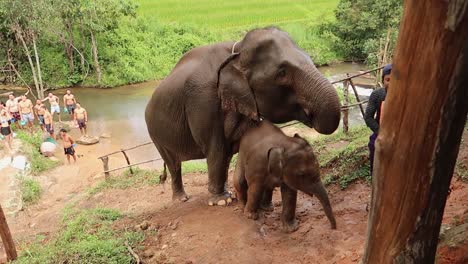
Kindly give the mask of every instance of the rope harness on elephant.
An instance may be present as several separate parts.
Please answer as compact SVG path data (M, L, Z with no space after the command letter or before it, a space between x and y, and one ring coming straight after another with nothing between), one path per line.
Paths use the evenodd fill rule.
M233 60L238 56L240 55L240 50L239 52L235 52L235 48L239 41L236 41L233 45L231 50L231 54L220 66L218 70L217 77L217 89L219 89L220 74L223 68L226 66ZM257 112L257 116L259 121L263 120L264 118L260 115L258 105L255 94L254 90L249 85L255 104Z

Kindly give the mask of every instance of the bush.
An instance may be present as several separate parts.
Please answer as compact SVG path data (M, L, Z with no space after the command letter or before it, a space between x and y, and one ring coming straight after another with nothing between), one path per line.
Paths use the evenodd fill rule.
M23 176L19 177L20 185L20 189L22 197L22 201L27 205L30 205L36 203L40 198L42 191L40 184L34 179L32 178L27 178Z

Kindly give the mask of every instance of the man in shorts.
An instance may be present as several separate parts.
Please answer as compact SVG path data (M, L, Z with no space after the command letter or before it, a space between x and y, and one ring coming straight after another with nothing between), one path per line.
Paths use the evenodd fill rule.
M66 108L68 112L68 113L73 120L74 122L74 113L76 102L76 100L74 96L71 92L71 90L67 90L66 93L63 98L64 105Z
M80 103L77 102L76 104L76 108L74 114L74 118L76 121L80 130L82 136L87 136L87 123L88 119L87 112L85 108L81 107Z
M76 162L76 158L75 151L73 146L74 142L72 138L68 135L66 130L65 129L61 129L60 132L60 136L62 140L64 149L64 152L67 158L68 164L70 164L70 156L72 156L74 160L75 164Z
M12 151L12 133L10 125L11 116L6 107L6 106L7 105L2 102L0 102L0 133L4 138L5 136L5 146L7 150L11 153Z
M59 99L59 98L51 93L49 93L48 96L41 101L43 102L47 100L49 101L51 109L50 112L53 117L54 113L57 113L58 117L58 121L61 122L60 110Z
M45 131L44 124L44 119L45 107L41 100L37 99L39 100L36 100L36 104L34 107L35 113L39 122L39 124L41 128L41 130Z
M50 113L45 106L46 105L42 105L42 108L44 112L44 123L45 129L50 135L53 139L57 139L56 138L54 134L54 130L53 117Z
M18 102L21 98L21 96L16 98L12 92L10 95L9 93L9 98L6 102L6 111L8 111L12 118L11 121L14 123L19 122L21 119L21 117L18 106Z
M18 104L21 116L21 121L23 125L27 126L30 132L32 133L34 117L33 110L33 105L30 99L27 98L26 95L21 95L21 100Z

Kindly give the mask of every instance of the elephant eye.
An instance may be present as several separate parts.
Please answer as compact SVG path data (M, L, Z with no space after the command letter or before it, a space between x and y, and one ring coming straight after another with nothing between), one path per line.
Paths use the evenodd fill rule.
M282 67L278 70L277 74L277 78L282 78L286 76L286 69Z

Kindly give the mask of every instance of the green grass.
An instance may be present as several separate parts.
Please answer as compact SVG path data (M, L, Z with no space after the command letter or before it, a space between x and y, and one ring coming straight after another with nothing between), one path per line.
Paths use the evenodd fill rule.
M319 28L322 23L334 20L334 12L339 0L300 0L292 2L287 0L242 0L238 1L218 0L203 0L199 1L179 0L139 0L138 15L148 19L155 28L160 23L165 23L179 25L188 25L213 33L214 35L206 38L218 41L233 40L240 40L247 31L257 27L276 26L288 32L294 41L303 49L308 52L315 63L322 65L342 60L332 48L332 44L338 39L327 32L319 33Z
M23 147L21 151L29 158L31 172L33 175L37 175L46 171L54 168L60 165L62 163L59 161L54 161L48 158L41 155L39 151L40 146L42 142L42 132L36 131L32 134L21 130L17 132L17 136L23 143Z
M21 255L14 263L29 263L33 264L54 263L117 263L133 263L134 260L124 243L127 242L133 248L137 247L144 239L144 234L130 231L116 230L113 226L114 222L123 217L118 211L110 209L98 208L92 209L80 210L72 210L66 213L63 218L62 228L56 236L47 241L43 237L39 237L32 244L26 245L21 251Z
M187 161L182 163L182 173L206 173L208 172L208 168L207 164L205 160L190 160L192 161Z
M30 205L36 203L40 198L42 193L42 189L39 183L35 179L28 177L22 176L18 177L18 178L20 182L20 189L23 203L27 205Z
M461 160L457 160L455 168L455 172L462 181L467 182L468 182L468 165L466 164Z
M277 25L294 22L309 22L307 21L319 22L326 17L333 17L333 11L337 5L338 0L300 0L296 1L280 0L269 1L259 0L241 0L237 1L219 0L201 0L197 1L181 0L138 0L139 6L138 13L147 16L153 16L164 22L175 22L192 24L216 30L245 29L255 26Z
M88 191L88 195L93 195L107 189L119 189L136 188L144 186L150 186L159 184L160 180L159 177L160 175L158 171L142 169L138 167L133 167L134 174L131 174L129 169L125 170L122 174L118 175L112 175L109 179L102 181Z
M325 173L321 176L325 185L338 183L342 189L346 188L351 183L359 179L363 179L370 182L370 172L368 156L368 150L367 145L370 132L366 126L352 127L347 135L341 131L329 136L321 136L315 139L309 141L319 160L320 166ZM342 142L341 146L330 147L334 144Z

